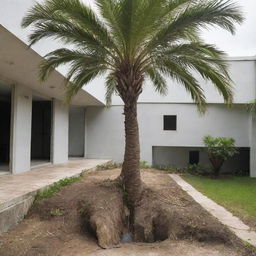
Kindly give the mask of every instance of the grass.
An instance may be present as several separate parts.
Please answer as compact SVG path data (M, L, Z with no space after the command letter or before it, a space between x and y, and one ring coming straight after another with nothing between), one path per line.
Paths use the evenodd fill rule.
M58 208L55 209L52 209L50 212L51 215L54 216L62 216L64 213L65 212Z
M256 194L256 178L242 177L226 177L218 179L215 179L207 177L193 176L189 175L185 175L184 179L201 192L209 197L232 212L236 215L244 217L248 217L253 218L256 222L256 202L255 198Z
M50 186L46 189L42 191L38 192L35 198L35 202L36 202L45 198L49 198L51 197L61 190L61 188L69 185L75 182L80 181L81 177L81 176L77 177L66 178L54 183L54 184Z

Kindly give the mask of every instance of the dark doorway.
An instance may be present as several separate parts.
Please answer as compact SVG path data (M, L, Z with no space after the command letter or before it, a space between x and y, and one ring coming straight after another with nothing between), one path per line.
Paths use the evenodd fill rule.
M191 165L200 163L199 162L199 151L190 151L189 154L189 164Z
M51 101L45 101L33 100L32 107L32 124L31 147L31 154L32 166L39 165L46 162L50 162L51 148L51 138L52 110L52 106Z
M9 171L10 153L10 133L11 113L11 87L6 85L0 84L0 171Z

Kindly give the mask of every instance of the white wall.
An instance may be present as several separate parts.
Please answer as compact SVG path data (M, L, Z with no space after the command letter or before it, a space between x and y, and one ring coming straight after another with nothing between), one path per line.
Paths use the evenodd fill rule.
M256 177L256 116L254 113L251 117L250 128L250 140L251 150L250 159L251 164L250 167L251 175L252 177Z
M11 170L13 174L19 173L30 170L31 148L31 128L32 106L32 95L31 91L27 89L23 86L15 85L13 90L12 103L11 139L11 159L10 157L11 165Z
M52 136L52 163L55 164L64 163L68 161L68 143L69 113L69 108L60 101L54 99L53 102L53 115Z
M159 146L186 147L199 147L203 146L202 138L206 135L229 137L233 137L236 141L237 147L249 147L249 127L250 119L243 105L235 105L232 109L228 109L223 105L213 104L209 106L207 113L203 116L199 116L195 104L138 104L138 115L140 131L141 153L141 159L146 161L152 165L152 146ZM123 158L124 146L124 128L123 106L114 106L110 108L99 108L91 107L87 109L87 157L92 158L110 158L117 162L121 162ZM177 131L163 131L163 115L177 115Z
M70 107L69 112L69 156L72 157L84 157L85 153L85 108L81 107Z

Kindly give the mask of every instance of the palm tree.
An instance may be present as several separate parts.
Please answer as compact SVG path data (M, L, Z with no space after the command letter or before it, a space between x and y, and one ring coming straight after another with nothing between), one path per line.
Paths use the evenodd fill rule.
M32 25L33 29L29 37L30 46L45 38L57 39L71 47L58 49L46 55L45 59L40 68L40 79L45 80L56 67L68 63L67 86L66 94L68 102L85 85L98 76L106 74L106 103L111 104L111 96L116 92L124 102L125 128L125 152L121 176L131 208L135 206L141 196L142 186L139 165L140 156L139 133L137 118L137 102L142 90L146 78L150 79L156 91L164 95L167 91L166 76L174 79L184 86L198 107L200 111L204 111L206 106L205 92L191 72L195 71L215 86L228 104L232 103L232 91L231 80L227 71L227 65L223 59L224 53L212 45L204 43L199 34L200 29L211 26L216 26L227 30L232 33L236 32L234 23L241 23L243 18L237 5L230 0L95 0L99 12L95 12L81 0L47 0L42 3L36 3L29 11L22 21L22 26L27 27Z

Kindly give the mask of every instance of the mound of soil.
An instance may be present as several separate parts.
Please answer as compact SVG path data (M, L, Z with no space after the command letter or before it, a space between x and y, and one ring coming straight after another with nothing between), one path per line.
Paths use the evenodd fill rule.
M97 245L97 241L102 248L107 248L112 245L120 246L120 239L127 230L126 226L128 213L124 205L121 190L113 180L119 175L120 170L99 171L86 174L81 181L64 188L52 198L42 200L34 205L25 220L12 230L0 236L0 256L18 256L57 255L65 256L100 255L149 255L198 256L202 255L223 256L256 256L255 250L246 246L214 218L203 209L190 197L184 192L163 172L155 170L142 170L142 176L145 186L141 202L134 212L134 239L137 243L123 244L119 248L103 251ZM166 240L165 242L150 244L138 243L144 241L150 242ZM96 237L100 237L98 242Z

